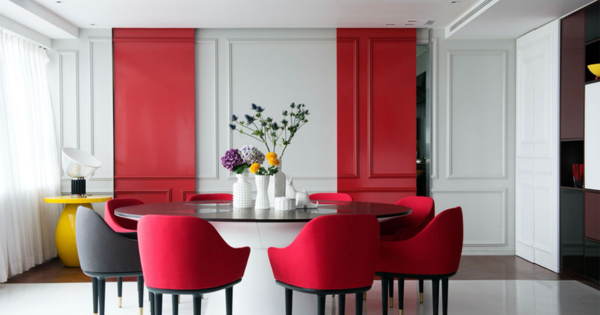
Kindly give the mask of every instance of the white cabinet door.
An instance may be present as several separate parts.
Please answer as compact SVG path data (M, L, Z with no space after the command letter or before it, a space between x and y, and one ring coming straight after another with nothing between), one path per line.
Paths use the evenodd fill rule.
M517 47L516 158L516 255L556 272L559 272L559 208L558 203L559 183L558 166L559 78L559 21L557 20L518 39Z
M585 94L585 156L584 161L585 170L584 172L585 176L584 180L586 188L600 190L600 82L586 85Z

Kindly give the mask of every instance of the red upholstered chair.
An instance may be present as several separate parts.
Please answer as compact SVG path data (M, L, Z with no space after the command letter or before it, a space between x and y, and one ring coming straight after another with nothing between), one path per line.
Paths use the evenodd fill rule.
M286 315L292 315L292 298L293 290L318 295L318 314L323 315L325 308L325 295L339 294L339 304L340 314L344 314L345 294L356 293L356 314L362 314L362 293L370 289L374 279L379 237L379 228L378 221L373 215L338 215L317 217L307 224L293 242L286 248L269 248L268 253L273 273L277 283L285 288L286 306Z
M115 210L119 208L124 207L144 204L143 202L137 199L131 198L117 198L107 201L105 207L104 218L106 222L115 232L120 233L129 233L137 231L137 221L115 216Z
M435 215L435 204L433 199L429 197L419 196L412 196L403 198L396 202L396 205L400 205L408 207L412 209L411 214L406 216L398 217L380 221L380 227L381 241L388 241L404 239L416 234L425 228L433 219ZM389 296L390 308L393 308L393 277L389 282ZM420 302L423 303L423 280L419 279L419 284Z
M353 200L351 196L345 193L315 193L309 195L309 199L312 201L318 200L327 201L335 201L352 202Z
M387 315L388 299L388 283L390 278L398 277L399 309L399 315L403 314L404 278L431 279L433 290L433 314L438 315L439 289L439 281L442 280L442 296L443 314L447 315L448 291L448 279L458 271L463 244L463 217L461 207L456 207L442 212L435 217L427 227L417 234L409 238L396 241L380 242L377 263L376 274L380 276L382 281L382 296L383 312Z
M107 224L117 233L136 233L137 229L137 221L125 218L119 217L115 215L115 210L119 208L124 207L144 204L143 202L137 199L133 198L115 198L117 199L112 199L106 202L105 206L104 219ZM121 307L122 293L122 277L117 277L117 285L118 289L117 291L119 303L119 307Z
M154 299L154 315L162 315L162 294L173 294L173 310L177 309L177 295L184 294L193 295L193 301L194 315L200 315L201 307L201 294L226 289L227 315L232 313L232 302L233 286L241 281L249 258L250 247L232 248L224 241L214 227L206 221L200 218L180 216L160 216L150 215L142 218L139 223L138 230L138 237L141 262L145 283L151 295Z
M223 200L232 201L233 199L233 194L224 193L222 194L198 194L190 196L187 200L188 201L208 201Z

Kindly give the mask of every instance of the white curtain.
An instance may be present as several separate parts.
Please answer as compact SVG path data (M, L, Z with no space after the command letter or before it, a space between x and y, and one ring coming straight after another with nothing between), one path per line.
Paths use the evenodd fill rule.
M60 195L60 171L46 65L48 61L45 50L32 42L0 29L0 217L0 282L5 282L8 277L22 272L57 255L54 243L54 234L60 210L58 205L44 203L44 197Z

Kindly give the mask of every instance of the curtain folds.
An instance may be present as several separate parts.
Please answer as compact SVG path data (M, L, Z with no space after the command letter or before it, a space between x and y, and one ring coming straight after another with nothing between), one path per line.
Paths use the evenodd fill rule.
M0 282L5 282L8 277L22 272L55 256L54 234L60 211L59 205L44 203L44 197L60 195L60 172L56 140L46 66L48 60L45 50L38 45L0 29L0 228Z

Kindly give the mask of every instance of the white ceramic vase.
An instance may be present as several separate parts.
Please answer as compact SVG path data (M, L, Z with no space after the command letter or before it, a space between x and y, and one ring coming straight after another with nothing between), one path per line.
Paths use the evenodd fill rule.
M269 176L271 177L269 184L268 191L268 196L270 204L273 206L275 205L275 197L286 197L286 174L281 171L281 165L279 165L279 172L274 175Z
M250 182L248 182L248 177L249 173L247 169L241 174L236 174L238 181L233 184L233 208L245 208L252 207L252 186Z
M270 209L270 206L268 194L268 189L271 176L263 175L255 175L255 180L257 188L257 194L256 198L255 209Z

